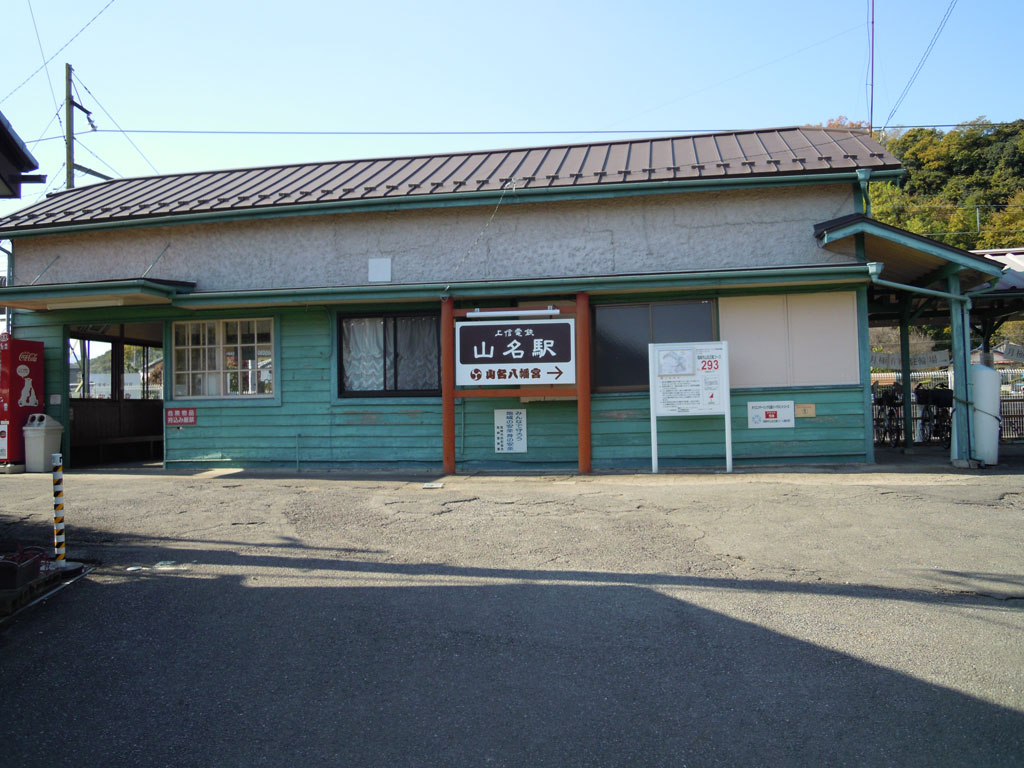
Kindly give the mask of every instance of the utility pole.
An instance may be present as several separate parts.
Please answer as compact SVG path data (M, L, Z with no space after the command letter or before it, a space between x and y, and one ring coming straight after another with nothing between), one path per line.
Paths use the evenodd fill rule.
M75 163L74 148L74 109L80 109L92 125L91 112L73 99L72 77L73 69L70 64L66 63L65 103L66 157L66 189L74 189L74 171L78 170L104 180L112 180L112 177Z
M870 39L869 47L870 63L870 85L869 108L869 135L873 134L873 117L874 95L874 78L875 46L875 5L874 0L871 0Z
M72 96L72 66L66 62L65 114L66 146L66 189L74 189L74 129L73 125L74 115L74 102Z

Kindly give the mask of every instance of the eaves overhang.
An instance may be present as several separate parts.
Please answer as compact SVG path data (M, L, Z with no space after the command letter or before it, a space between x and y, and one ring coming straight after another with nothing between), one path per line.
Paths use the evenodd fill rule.
M690 291L711 294L723 292L812 288L816 290L849 288L869 283L869 268L862 264L838 264L834 265L703 271L693 272L546 278L514 280L408 284L385 284L287 289L196 292L176 297L174 307L196 310L243 308L265 308L379 302L435 301L446 298L464 300L517 297L567 295L584 291L594 296L605 294L675 292Z
M815 225L814 235L821 247L843 253L840 243L847 250L851 241L862 243L862 259L884 265L885 277L890 280L920 287L926 287L951 274L959 274L964 290L979 285L1001 275L1004 267L998 262L872 219L863 214L852 214Z
M131 279L55 284L12 286L0 288L0 306L35 311L163 305L171 305L180 297L189 293L195 288L195 283L189 282L139 278Z
M381 197L350 199L319 203L303 203L220 209L197 212L136 216L63 223L0 227L0 237L12 239L136 228L239 221L364 212L390 212L455 207L527 204L543 202L596 200L614 198L715 191L727 189L752 189L785 186L803 186L842 183L857 183L860 179L855 171L693 179L671 181L635 182L567 187L524 188L512 191L494 190L479 192L433 193L393 198ZM896 179L905 174L902 169L874 171L872 180Z

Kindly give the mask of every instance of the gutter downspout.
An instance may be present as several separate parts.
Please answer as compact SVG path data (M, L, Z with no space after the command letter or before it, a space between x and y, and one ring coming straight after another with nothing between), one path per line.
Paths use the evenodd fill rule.
M861 168L856 171L856 175L860 186L863 201L864 213L868 218L872 218L872 214L868 183L872 174L872 169L868 168Z

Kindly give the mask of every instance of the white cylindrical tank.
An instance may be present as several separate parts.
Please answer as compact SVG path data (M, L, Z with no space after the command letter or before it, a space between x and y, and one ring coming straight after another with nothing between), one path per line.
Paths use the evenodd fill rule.
M974 458L988 465L998 464L998 457L1000 422L1000 393L1001 377L999 372L990 367L982 365L972 365L970 371L970 380L972 385L973 437Z

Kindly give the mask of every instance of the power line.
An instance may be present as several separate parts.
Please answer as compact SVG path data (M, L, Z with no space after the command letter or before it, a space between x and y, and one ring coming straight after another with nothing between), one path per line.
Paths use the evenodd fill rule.
M46 67L48 61L46 58L40 35L34 14L31 0L27 0L27 4L29 9L31 18L41 57L43 63L42 68L46 70L46 76L54 107L56 111L58 121L63 129L63 124L60 120L60 110L52 84L52 80Z
M524 135L641 135L664 134L677 135L739 132L739 129L707 128L609 129L473 130L270 130L250 129L244 130L226 129L123 129L97 129L94 133L186 135L265 136L501 136ZM932 128L997 127L1013 126L1019 121L1009 122L962 123L897 125L887 127L892 130L902 130ZM27 142L33 144L64 138L57 135ZM823 128L821 130L842 130Z
M73 73L74 79L83 87L104 113L114 124L118 130L126 139L155 173L159 175L159 171L142 151L120 126L110 113L99 101L80 77ZM94 127L94 132L101 132Z
M110 0L103 8L48 59L44 61L43 65L38 68L10 92L0 100L0 104L6 101L12 95L31 80L65 49L101 15L116 1Z
M89 148L86 144L76 137L75 139L76 143L105 166L118 177L124 176L118 170L114 168L101 157Z
M920 210L970 210L978 208L1024 208L1024 204L1012 204L1008 203L1002 204L983 204L957 205L953 204L945 205L921 205L911 204L900 206L872 205L874 211L906 212Z
M627 119L635 119L672 105L682 100L715 88L754 72L793 57L843 36L861 28L861 23L826 38L772 60L755 66L723 79L709 84L696 90L682 94L668 101L641 112L630 115Z
M951 0L951 1L938 27L907 84L904 88L901 94L886 120L887 125L898 110L924 65L943 30L958 0Z

